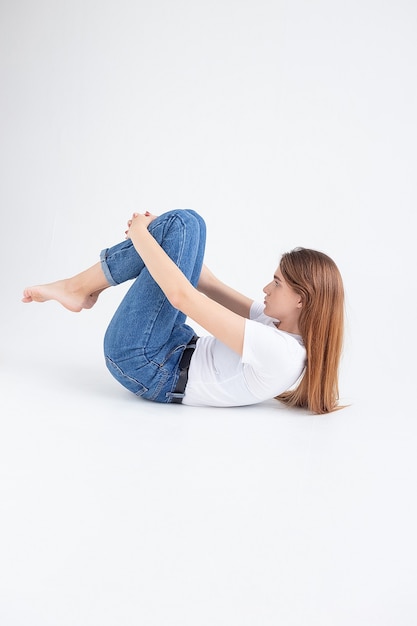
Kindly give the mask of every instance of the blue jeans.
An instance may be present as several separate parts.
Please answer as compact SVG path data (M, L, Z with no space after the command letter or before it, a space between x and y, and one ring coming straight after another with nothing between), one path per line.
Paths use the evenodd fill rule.
M193 329L185 323L186 316L171 305L160 288L150 275L144 263L129 239L102 251L100 257L104 273L111 286L135 279L115 313L107 329L104 340L104 350L107 367L115 378L124 386L138 396L157 402L170 403L179 377L179 362L187 345L195 334ZM206 229L203 219L193 210L174 210L163 214L150 223L149 231L194 286L198 283L204 257Z

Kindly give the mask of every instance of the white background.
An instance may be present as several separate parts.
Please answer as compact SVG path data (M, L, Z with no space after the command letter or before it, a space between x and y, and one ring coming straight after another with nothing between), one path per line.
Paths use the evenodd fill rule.
M276 626L416 626L417 556L415 357L415 296L416 118L417 5L411 0L178 1L2 0L0 6L1 120L1 266L0 619L3 626L172 626ZM227 282L259 299L283 252L297 245L321 249L334 258L344 277L347 299L346 341L340 381L342 399L352 406L324 418L286 409L274 401L255 407L225 410L153 405L132 397L107 373L102 356L102 336L125 287L106 291L95 308L75 316L54 303L23 305L20 300L24 286L68 276L96 262L100 250L122 239L127 219L134 210L158 213L177 207L195 208L208 224L207 264Z

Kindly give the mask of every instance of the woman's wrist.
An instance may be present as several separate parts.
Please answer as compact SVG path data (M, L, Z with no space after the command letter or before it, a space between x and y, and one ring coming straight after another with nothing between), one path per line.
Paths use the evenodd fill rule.
M142 237L145 232L148 232L148 228L150 224L156 217L148 212L144 214L133 213L132 218L128 222L128 229L125 233L127 238L133 239L133 236Z

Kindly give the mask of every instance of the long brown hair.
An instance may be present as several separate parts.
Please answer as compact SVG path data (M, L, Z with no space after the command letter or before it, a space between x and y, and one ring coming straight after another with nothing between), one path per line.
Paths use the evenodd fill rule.
M304 407L318 414L328 413L339 408L338 370L342 351L344 323L344 290L341 275L334 261L324 253L304 248L297 248L283 255L280 262L280 269L286 282L302 299L302 306L299 321L299 328L306 349L307 357L306 368L297 387L277 396L278 400L290 406Z

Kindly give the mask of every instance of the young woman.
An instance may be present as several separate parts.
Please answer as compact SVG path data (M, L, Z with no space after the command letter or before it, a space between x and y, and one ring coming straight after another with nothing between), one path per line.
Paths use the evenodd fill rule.
M135 394L149 400L165 403L173 402L196 406L234 406L254 404L274 397L290 406L304 407L315 413L328 413L338 408L338 368L342 350L344 307L343 283L336 265L327 255L310 249L298 248L283 255L270 283L264 287L265 303L257 303L219 281L203 263L206 233L204 220L193 210L174 210L157 217L149 213L133 215L128 224L125 241L101 252L100 262L72 278L24 289L23 302L54 300L73 312L92 307L103 289L134 279L111 321L105 335L104 348L107 367L118 381ZM210 333L198 339L191 327L185 323L187 316Z

